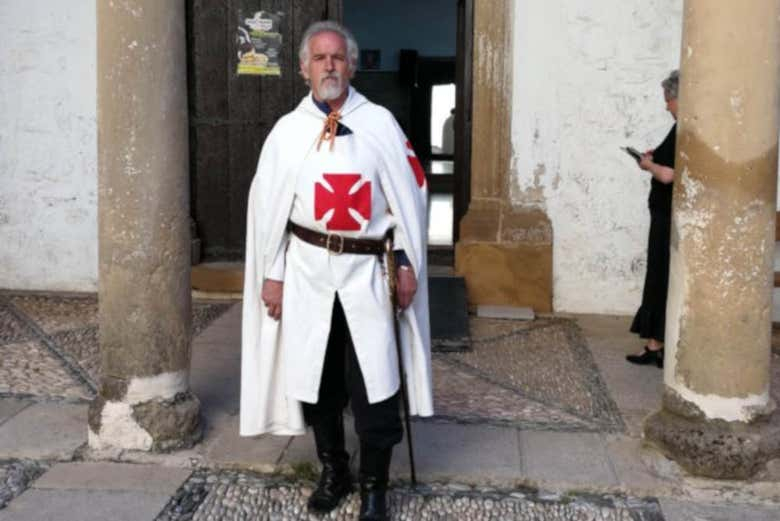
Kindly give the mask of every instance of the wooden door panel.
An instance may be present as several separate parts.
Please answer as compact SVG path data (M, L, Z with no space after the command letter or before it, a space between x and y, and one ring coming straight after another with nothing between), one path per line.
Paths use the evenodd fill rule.
M293 2L296 15L293 20L293 50L294 74L295 80L293 83L293 97L296 103L309 92L309 88L305 83L299 73L299 55L300 41L306 29L312 23L318 20L327 19L327 2L311 2L308 0L294 0Z
M226 127L221 125L199 125L191 128L190 134L191 176L191 213L200 218L196 222L198 229L198 236L202 239L206 237L227 237L228 227L227 219L209 218L211 216L218 216L223 213L225 205L225 194L229 193L228 176L218 174L227 171L225 163L227 156L224 151L229 150L229 139Z
M298 73L298 44L303 32L309 24L341 9L338 0L187 0L189 72L191 208L206 259L241 259L244 250L247 197L262 144L276 121L295 106L308 90ZM248 17L261 10L284 13L282 24L281 77L248 76L236 74L238 59L235 33L240 17Z
M229 10L225 3L202 0L188 1L188 57L190 118L205 119L227 118L227 98L224 94L227 90L227 76L224 65L227 61L229 49L225 44L225 28L227 27Z

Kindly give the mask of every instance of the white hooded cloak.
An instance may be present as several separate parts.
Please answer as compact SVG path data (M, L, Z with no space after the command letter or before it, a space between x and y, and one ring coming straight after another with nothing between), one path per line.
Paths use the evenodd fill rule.
M249 194L243 310L240 433L244 437L267 433L282 435L304 434L305 428L300 401L290 396L285 363L321 364L322 360L285 360L280 323L269 317L260 296L264 278L285 240L298 176L315 151L325 117L308 94L295 110L280 119L270 133L263 147ZM411 415L431 416L433 412L426 255L427 219L427 194L424 177L409 143L394 118L386 109L374 104L351 88L342 110L340 122L351 130L358 145L377 153L381 185L395 224L395 248L405 250L417 278L418 288L411 305L399 315L399 335ZM282 320L327 320L329 325L330 309L289 309L284 307ZM397 366L386 367L387 380L398 383ZM382 359L374 363L392 366ZM367 388L370 402L372 397L371 389ZM329 147L327 140L321 147Z

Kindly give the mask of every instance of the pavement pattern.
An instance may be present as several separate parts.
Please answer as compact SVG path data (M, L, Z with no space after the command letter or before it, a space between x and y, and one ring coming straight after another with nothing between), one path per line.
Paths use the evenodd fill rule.
M405 445L399 446L393 461L390 501L394 520L495 519L547 520L730 521L734 519L773 521L780 519L780 462L775 462L751 483L730 483L691 479L665 458L641 445L641 418L659 406L662 374L658 369L626 365L623 355L641 349L640 341L627 334L626 317L542 316L531 322L470 317L471 352L433 353L436 417L412 422L420 485L412 490L407 481L409 468ZM163 455L123 451L93 455L86 446L86 408L100 380L97 304L95 295L14 293L0 291L0 521L181 520L258 519L354 519L359 505L354 493L335 512L325 518L309 516L304 507L318 473L312 436L242 438L237 435L240 305L232 302L194 301L191 386L200 400L205 429L203 442L192 450ZM780 350L773 350L773 396L780 399ZM347 441L356 467L356 441L350 431ZM780 345L780 331L772 337Z
M434 484L411 487L401 485L393 487L387 498L393 520L507 520L532 521L538 520L581 521L664 521L657 500L630 500L616 496L604 496L541 494L531 489L504 490L455 484ZM216 472L198 471L186 481L155 521L205 521L223 519L247 521L252 520L286 521L299 520L353 520L359 510L359 496L356 491L350 495L330 514L322 516L307 513L306 502L313 489L313 482L275 479L245 472L229 471Z
M551 318L525 322L478 318L470 319L472 350L468 353L433 353L434 389L438 418L455 422L506 425L528 428L576 431L622 431L623 425L616 406L610 397L582 337L572 320ZM53 398L75 401L89 400L94 397L100 377L97 298L92 295L36 295L0 293L0 349L4 357L0 367L0 394ZM197 335L229 307L228 303L201 302L193 302L193 337Z
M512 425L520 428L565 431L619 432L625 429L620 414L608 391L582 335L572 319L542 318L532 321L515 321L472 317L470 321L472 351L433 354L435 400L438 417L465 422L496 425Z
M98 333L98 303L95 295L83 294L58 295L0 292L0 395L39 397L77 401L91 400L95 395L100 379L100 359ZM230 307L231 303L195 301L192 307L192 320L193 336L197 336L211 322Z
M0 509L4 508L11 500L26 490L32 482L45 472L45 468L40 463L33 461L7 461L5 462L0 462Z

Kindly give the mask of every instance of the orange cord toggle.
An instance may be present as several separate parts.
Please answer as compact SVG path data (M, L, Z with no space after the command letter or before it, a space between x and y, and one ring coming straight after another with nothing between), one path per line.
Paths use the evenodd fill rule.
M339 120L341 116L339 111L331 111L325 120L323 129L319 137L317 148L318 152L323 141L328 140L330 143L329 150L333 151Z

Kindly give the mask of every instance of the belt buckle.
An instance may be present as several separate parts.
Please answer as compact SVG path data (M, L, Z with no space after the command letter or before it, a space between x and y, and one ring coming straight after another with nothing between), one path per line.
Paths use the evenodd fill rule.
M332 254L339 255L343 253L344 247L344 240L343 236L336 234L328 233L327 235L325 248ZM331 249L331 240L334 236L339 239L339 246L338 250Z

